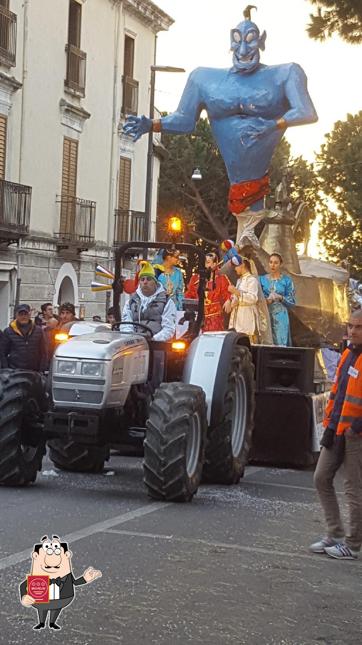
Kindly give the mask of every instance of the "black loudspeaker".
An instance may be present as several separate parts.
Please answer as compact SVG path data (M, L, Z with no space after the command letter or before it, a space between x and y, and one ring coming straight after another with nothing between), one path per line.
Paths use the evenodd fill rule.
M310 393L314 391L314 372L315 352L314 348L284 347L259 345L253 347L253 358L256 369L256 392L286 392L306 394Z
M289 392L280 393L274 392L262 393L258 392L256 396L256 406L251 450L249 459L255 463L262 463L274 466L308 466L313 463L312 442L313 420L312 396Z

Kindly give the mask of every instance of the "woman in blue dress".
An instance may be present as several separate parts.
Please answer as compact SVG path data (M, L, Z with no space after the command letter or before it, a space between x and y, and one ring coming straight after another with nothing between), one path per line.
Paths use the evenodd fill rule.
M162 249L159 254L161 255L163 272L159 275L158 280L161 283L169 297L174 301L177 310L183 310L184 279L181 270L176 266L179 261L179 252L175 250ZM154 259L158 261L158 257Z
M290 327L288 310L295 305L295 291L293 282L289 276L281 273L281 268L283 260L280 254L276 253L271 253L269 260L270 273L260 277L260 281L262 290L267 302L270 316L272 331L273 341L275 345L284 346L290 346L291 342Z

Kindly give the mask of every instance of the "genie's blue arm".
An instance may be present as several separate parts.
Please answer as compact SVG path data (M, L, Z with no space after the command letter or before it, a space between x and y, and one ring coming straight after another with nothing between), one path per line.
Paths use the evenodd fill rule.
M313 123L317 121L318 117L308 92L307 85L307 78L302 68L297 63L291 63L288 77L285 83L285 92L291 108L283 115L286 127L295 126L309 123Z
M188 79L185 87L177 110L173 113L165 117L161 117L161 123L162 131L174 134L187 134L193 132L197 121L204 106L201 98L200 87L198 80L199 70L195 69L190 75Z

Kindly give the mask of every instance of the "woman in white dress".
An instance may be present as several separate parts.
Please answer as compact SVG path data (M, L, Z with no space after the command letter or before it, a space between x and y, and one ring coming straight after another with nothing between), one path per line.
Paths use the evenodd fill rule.
M255 343L260 342L260 330L259 311L257 306L260 295L258 279L251 274L251 265L249 259L236 255L230 260L238 277L236 286L230 285L228 288L231 298L225 303L224 308L227 313L230 313L229 329L234 328L237 332L247 334L251 342Z

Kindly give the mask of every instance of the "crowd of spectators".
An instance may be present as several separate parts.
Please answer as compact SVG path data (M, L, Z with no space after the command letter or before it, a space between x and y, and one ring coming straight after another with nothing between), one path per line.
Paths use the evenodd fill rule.
M70 327L77 319L74 305L68 302L61 304L58 315L54 313L52 302L42 304L40 310L32 320L31 313L31 308L29 304L23 303L16 305L14 309L14 318L6 329L0 333L0 364L1 368L19 369L41 371L48 370L55 346L55 335L61 331L69 332Z

